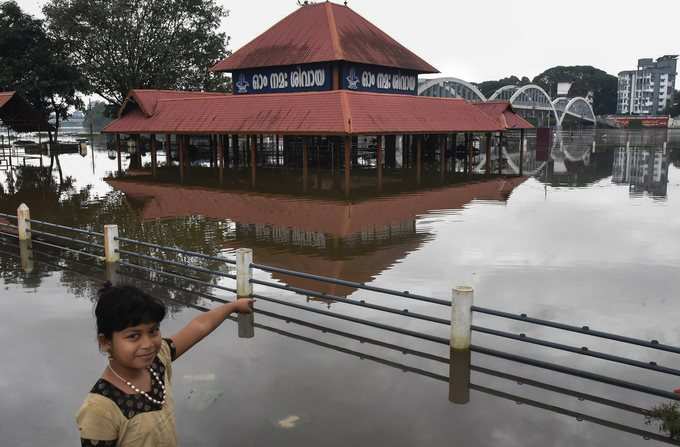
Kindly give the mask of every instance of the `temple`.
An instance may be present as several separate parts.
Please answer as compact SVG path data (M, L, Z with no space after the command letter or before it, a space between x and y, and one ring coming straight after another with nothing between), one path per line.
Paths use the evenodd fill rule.
M115 135L120 172L121 153L126 148L132 153L149 148L152 174L157 176L157 153L164 150L167 168L177 159L181 182L187 175L193 154L208 148L211 164L220 182L224 181L225 169L250 169L251 183L256 185L258 169L283 166L301 168L304 176L311 163L344 174L345 190L350 190L352 170L374 169L380 178L384 169L403 167L414 168L418 177L422 176L423 162L435 162L441 172L473 171L473 157L485 148L485 172L492 173L492 148L497 148L496 162L500 171L502 136L508 130L533 128L529 123L514 113L508 102L479 105L461 99L417 96L418 77L422 74L437 73L436 69L348 7L330 2L303 5L230 56L213 66L212 71L232 73L233 93L220 93L143 90L132 90L120 110L119 117L103 131Z

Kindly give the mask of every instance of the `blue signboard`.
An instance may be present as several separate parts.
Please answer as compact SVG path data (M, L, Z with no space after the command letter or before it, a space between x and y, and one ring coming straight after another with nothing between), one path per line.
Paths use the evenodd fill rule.
M344 63L342 69L342 88L357 91L365 91L383 93L406 94L417 95L418 76L417 72L392 68L350 63Z
M330 90L332 85L330 64L308 64L304 65L277 67L235 71L232 75L234 94L247 94L280 93Z

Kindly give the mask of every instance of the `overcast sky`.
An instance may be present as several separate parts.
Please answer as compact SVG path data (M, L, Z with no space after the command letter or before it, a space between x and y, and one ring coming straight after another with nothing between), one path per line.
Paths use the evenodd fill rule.
M463 1L420 0L412 2L389 0L349 0L349 6L438 69L445 75L476 82L514 75L533 77L548 68L558 65L592 65L614 75L620 71L635 68L637 58L680 53L680 36L676 25L680 12L680 0L648 0L631 9L628 2L609 0L573 0L558 2L543 0L485 0ZM246 1L216 0L232 12L223 22L223 29L232 37L230 49L235 50L296 9L296 0L268 0ZM43 0L17 0L23 9L34 14L39 14ZM640 12L646 8L651 9L648 17Z

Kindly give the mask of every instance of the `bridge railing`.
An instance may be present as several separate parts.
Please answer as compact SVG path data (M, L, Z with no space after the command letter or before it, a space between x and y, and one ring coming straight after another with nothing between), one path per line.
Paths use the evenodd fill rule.
M237 260L118 236L117 227L108 225L102 233L30 219L28 208L22 205L17 216L0 213L0 217L16 220L17 224L0 223L1 235L59 250L71 256L84 256L117 268L106 270L118 272L119 267L203 285L211 288L310 313L333 318L427 341L439 345L460 346L465 350L551 371L563 373L590 380L673 400L680 401L680 396L672 392L579 369L476 345L470 343L471 331L599 359L673 376L680 377L679 369L594 350L584 346L574 346L543 339L472 324L472 312L640 346L645 348L679 354L680 348L672 345L592 329L587 326L578 326L472 305L472 290L466 304L455 290L449 300L406 291L400 291L357 282L322 276L252 262L252 251L244 249ZM450 308L451 319L368 302L361 299L348 298L267 280L257 279L252 276L253 269L269 273L278 273L326 284L341 286ZM270 295L261 290L255 291L253 286L290 292L298 296L313 297L451 327L451 337L445 337L302 304ZM150 248L160 253L165 252L222 263L227 267L226 272L219 269L209 269L186 262L175 261L120 248L120 244ZM236 287L230 287L189 276L188 271L237 281ZM75 234L69 236L31 229L31 223ZM266 316L271 312L257 308L257 313ZM131 258L146 261L146 265L132 262ZM168 271L159 266L169 266L180 270ZM244 329L243 334L249 334L250 330ZM287 321L297 320L286 316ZM249 322L242 321L244 328ZM217 301L226 302L216 297Z

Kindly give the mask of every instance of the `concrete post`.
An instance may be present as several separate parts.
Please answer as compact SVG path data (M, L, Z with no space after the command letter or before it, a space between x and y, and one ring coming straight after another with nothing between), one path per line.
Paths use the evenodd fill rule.
M119 241L117 240L118 234L118 229L117 225L104 225L104 245L105 263L114 263L120 261L120 255L118 251L119 247Z
M252 277L252 265L253 253L252 249L242 248L236 251L237 275L237 299L246 298L251 298L253 291L253 287L250 281ZM238 314L238 338L250 338L254 337L254 313L248 314Z
M471 343L472 306L474 293L472 287L459 286L452 289L452 304L450 352L449 400L458 404L464 404L469 402L470 377Z
M29 240L19 240L21 265L25 273L29 273L33 272L34 268L34 262L32 254L32 242Z
M451 347L457 350L470 349L471 338L472 306L474 293L472 288L467 286L457 286L452 290L451 325L451 336L450 343Z
M30 212L28 206L23 203L17 209L17 222L19 240L31 240L31 235L30 231L31 227L30 222Z

